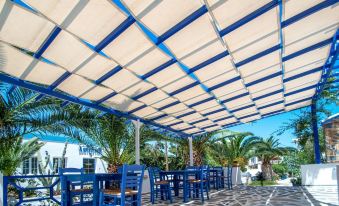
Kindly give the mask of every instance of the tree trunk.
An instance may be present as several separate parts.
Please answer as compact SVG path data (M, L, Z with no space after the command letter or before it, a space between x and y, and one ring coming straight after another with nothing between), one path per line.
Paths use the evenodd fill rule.
M262 172L265 179L266 180L272 180L273 176L272 175L272 167L271 163L263 162L262 167Z
M168 154L168 144L166 140L165 143L165 167L166 171L169 171Z
M195 151L193 151L193 155L194 163L195 166L199 166L203 165L202 153L201 155L199 152Z

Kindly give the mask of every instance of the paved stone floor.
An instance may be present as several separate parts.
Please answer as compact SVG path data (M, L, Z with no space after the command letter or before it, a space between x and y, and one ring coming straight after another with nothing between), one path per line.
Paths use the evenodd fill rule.
M217 191L213 190L210 193L210 200L204 201L206 202L202 204L200 200L192 200L185 204L182 201L182 197L175 197L171 205L167 200L162 202L158 200L155 205L157 206L168 205L177 206L182 205L207 205L220 206L224 205L229 206L260 206L264 205L273 206L318 206L327 205L329 206L338 205L338 192L337 187L328 187L324 186L310 187L288 187L282 186L262 187L238 186L231 190L221 190ZM149 196L145 195L143 198L143 205L152 205L149 200Z

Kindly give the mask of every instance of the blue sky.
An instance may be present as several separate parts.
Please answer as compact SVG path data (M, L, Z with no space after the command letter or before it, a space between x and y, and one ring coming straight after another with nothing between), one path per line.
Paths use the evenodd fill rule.
M267 137L271 136L272 133L276 131L282 126L284 122L288 122L291 119L295 118L297 114L304 110L299 110L288 112L274 116L262 119L255 122L240 125L228 128L229 129L233 131L246 132L252 132L254 135L262 137ZM282 145L287 146L297 146L291 141L296 138L292 133L292 131L288 131L283 134L283 135L277 137L279 138ZM327 106L333 115L334 114L339 112L339 107L338 107L334 105Z

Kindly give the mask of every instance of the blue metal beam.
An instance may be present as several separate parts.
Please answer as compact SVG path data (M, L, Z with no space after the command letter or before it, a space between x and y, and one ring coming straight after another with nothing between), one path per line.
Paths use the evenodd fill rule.
M221 101L221 103L225 103L230 102L239 98L241 98L245 96L249 95L249 92L245 92L245 93L232 97L225 100Z
M138 117L133 116L127 113L125 113L112 109L99 105L93 103L89 101L78 98L61 93L29 82L22 80L3 74L0 73L0 81L2 81L7 83L25 88L43 94L67 101L77 104L78 104L91 108L115 115L128 118L133 120L137 120L138 119L142 122L146 124L148 124L161 128L177 133L183 136L187 137L187 134L182 133L175 130L169 127L163 126L150 121L145 120Z
M248 118L253 116L260 115L260 113L255 113L251 114L237 118L239 119L243 119Z
M266 117L279 113L286 111L284 109L280 109L280 110L275 111L263 114L262 117Z
M274 106L279 104L283 104L284 102L284 100L280 101L278 101L270 104L259 107L258 108L258 109L262 109Z
M132 98L132 99L137 100L155 91L159 89L155 87L154 87L150 89L140 94L139 94Z
M61 28L57 26L54 27L54 28L47 39L45 41L39 49L33 56L34 58L39 59L46 50L54 40L61 31Z
M193 125L195 124L209 120L208 118L205 118L192 122L189 123Z
M219 60L229 55L228 51L223 51L225 52L222 52L211 58L197 65L189 70L189 74L201 69L202 68Z
M321 162L321 156L319 140L318 128L316 112L317 111L316 106L316 101L312 101L311 108L311 117L313 133L314 141L313 139L314 145L315 163L318 164L322 163Z
M130 16L115 29L106 37L100 42L99 43L94 49L97 52L99 52L109 44L121 34L132 25L135 21L135 19L131 16Z
M118 66L117 66L110 71L105 74L97 80L96 79L95 84L97 84L97 85L102 83L102 82L106 80L123 69L122 68L119 64Z
M269 54L280 49L281 47L281 45L279 44L277 45L276 45L263 51L256 54L250 57L235 64L237 66L235 67L240 67L250 62L260 58Z
M212 114L213 114L224 111L226 110L222 108L223 109L219 109L206 113L202 115L207 116L208 116Z
M301 73L285 79L284 80L283 82L285 83L299 78L312 74L317 72L322 71L323 67L322 66L317 68L304 72Z
M256 104L252 104L242 107L232 110L231 111L232 113L242 110L252 107L256 106L254 105Z
M223 117L215 120L213 121L217 122L229 119L233 118L233 116L226 116L228 117Z
M339 2L337 1L339 0L326 0L298 14L288 19L283 22L282 23L282 28L286 27L308 16L323 9L333 5Z
M172 59L167 62L161 65L149 72L142 76L141 78L144 80L157 73L168 67L177 62L177 60L176 59Z
M171 96L173 96L182 92L195 86L199 85L199 82L195 81L197 82L194 82L177 90L168 94Z
M156 44L158 45L166 40L179 31L197 19L203 15L208 12L207 8L204 4L203 6L193 13L187 17L170 29L160 36L158 37L157 42Z
M253 12L227 27L219 32L221 37L226 35L242 26L256 18L270 10L278 5L279 0L274 0Z
M213 86L208 89L208 91L212 91L219 88L234 82L240 80L241 78L242 77L238 76L236 77L235 77L231 79L226 81Z
M329 44L332 43L332 38L328 38L330 39L327 39L318 43L303 49L299 51L284 57L283 57L282 61L284 62L289 60L306 53L316 49L320 48Z
M100 104L105 101L118 94L115 92L111 92L113 93L109 94L106 96L97 101L96 100L96 104Z
M282 75L282 71L277 71L279 72L274 73L260 79L253 81L244 85L247 87L250 87L259 83L262 83L263 82L271 79Z
M291 102L287 104L286 105L286 106L290 106L296 104L307 101L312 100L312 97L307 97L309 98L306 98L292 102Z
M284 94L285 97L296 94L302 92L312 89L316 88L317 86L317 84L315 84L310 86L297 90Z
M167 127L172 127L179 124L184 123L183 121L181 121L167 125Z
M205 99L192 104L188 105L188 107L194 107L201 104L211 101L215 100L215 98L214 97L210 97L210 98Z
M194 111L191 111L186 113L185 113L176 117L176 118L180 119L182 117L187 116L198 112Z
M204 130L205 130L205 129L217 126L220 126L217 124L213 124L211 125L200 128Z
M157 116L153 118L149 119L149 121L154 121L165 117L169 115L165 114L162 114L162 115Z
M147 107L147 105L142 105L128 112L128 114L132 114L137 111Z
M259 96L255 98L253 98L253 101L259 100L273 95L281 93L285 90L282 89L280 89L275 91L262 95L263 96Z
M176 102L173 102L158 109L160 111L164 110L165 109L176 105L182 102L178 101L174 101Z

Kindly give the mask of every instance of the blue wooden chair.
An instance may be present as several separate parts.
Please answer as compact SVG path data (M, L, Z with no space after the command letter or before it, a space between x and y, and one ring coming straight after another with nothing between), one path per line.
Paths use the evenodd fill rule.
M223 169L222 167L214 167L210 168L210 170L214 170L210 172L210 185L212 185L214 189L218 190L220 188L224 187L222 183Z
M203 203L204 201L204 194L205 192L208 200L209 198L209 193L208 195L209 189L209 172L210 174L209 167L207 166L202 166L195 169L198 170L198 171L195 179L189 179L188 182L188 193L190 198L191 196L191 191L193 191L193 198L198 198L200 195L200 197Z
M120 188L116 189L104 189L100 191L99 202L99 206L112 206L119 205L123 206L128 205L134 205L141 206L142 189L142 185L144 173L144 165L130 165L124 164L123 167L118 170L122 176L122 179L120 184Z
M61 194L64 196L61 198L66 198L67 204L68 205L91 205L93 204L92 200L88 201L89 200L84 200L84 195L89 196L93 194L93 181L90 182L89 180L84 178L84 172L83 168L79 169L80 168L59 168L59 175L61 180L63 180L64 176L71 175L72 175L72 179L71 177L67 184L67 182L61 181L61 185L62 191L68 191L68 194ZM74 199L79 196L79 202L75 202Z
M149 167L148 170L149 171L150 183L151 194L150 198L153 205L155 202L155 198L158 198L159 193L160 193L162 198L166 197L166 200L170 200L170 203L172 203L171 188L170 183L168 180L164 180L160 174L161 170L159 168L155 167Z
M232 166L228 166L226 169L226 175L225 173L222 177L221 175L222 182L225 186L226 185L229 190L232 190L233 189L232 176Z

